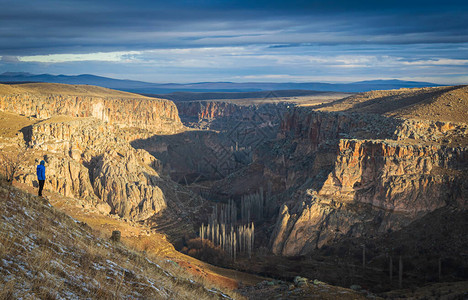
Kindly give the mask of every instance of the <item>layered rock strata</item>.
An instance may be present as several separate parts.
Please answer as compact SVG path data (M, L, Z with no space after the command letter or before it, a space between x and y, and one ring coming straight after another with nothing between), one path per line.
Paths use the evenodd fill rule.
M449 137L466 135L468 126L464 123L442 122L422 120L388 118L378 115L315 112L299 109L285 116L282 123L280 137L298 145L289 152L291 161L304 156L308 169L306 178L298 176L289 180L288 187L296 186L296 192L281 207L270 245L274 254L289 255L301 255L346 236L374 236L392 230L397 230L429 212L445 206L458 207L464 209L468 208L467 195L468 191L467 176L468 146L461 144L454 146L446 141ZM294 173L286 158L284 164L289 178Z
M278 124L284 112L292 105L281 103L276 104L272 103L261 103L261 100L250 105L242 105L230 102L214 101L189 101L185 102L177 102L176 104L183 122L186 126L203 129L210 129L220 131L232 131L238 127L245 128L258 126L271 127Z
M14 94L0 94L0 110L10 112L21 114L27 116L34 116L40 119L46 119L58 115L64 115L83 118L88 117L94 117L110 124L122 127L135 127L147 129L153 132L172 133L182 130L183 126L180 121L177 108L174 103L168 100L152 98L125 98L103 97L95 96L48 94L12 93Z
M160 186L169 192L175 184L160 178L161 163L146 151L134 149L129 143L132 139L152 136L159 133L166 134L175 133L184 129L178 115L177 109L173 102L90 86L77 86L54 84L26 84L6 86L0 85L0 111L11 112L28 117L34 124L22 129L20 135L35 154L37 164L40 159L46 160L47 174L46 188L66 196L82 199L84 204L93 206L106 213L110 213L135 220L145 219L167 208L167 200ZM35 184L34 162L27 161L17 179L30 184Z
M231 103L226 102L208 101L191 101L189 102L179 102L176 104L180 114L182 116L201 119L212 119L222 117L227 117L233 115L243 108L239 106Z

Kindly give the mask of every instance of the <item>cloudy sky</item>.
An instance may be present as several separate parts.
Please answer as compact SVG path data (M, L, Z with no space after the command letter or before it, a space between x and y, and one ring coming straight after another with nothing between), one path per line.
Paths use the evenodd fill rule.
M89 74L154 82L250 81L275 82L347 82L377 79L394 79L425 81L446 84L468 84L468 1L394 0L353 1L349 0L267 1L213 1L209 0L185 1L59 0L0 0L0 72L24 72L74 75Z

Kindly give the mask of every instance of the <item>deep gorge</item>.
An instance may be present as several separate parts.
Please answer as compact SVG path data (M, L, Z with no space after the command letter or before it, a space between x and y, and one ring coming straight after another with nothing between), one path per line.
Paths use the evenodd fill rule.
M356 283L378 292L396 287L387 277L388 259L403 256L409 270L408 285L434 281L431 269L435 258L445 260L447 278L465 278L467 266L461 253L462 245L455 245L467 208L467 145L458 141L468 134L466 123L392 117L374 113L332 112L285 103L247 105L219 102L172 102L164 100L95 98L91 97L14 95L2 97L1 106L3 110L38 118L37 122L23 131L13 142L25 143L46 159L51 176L47 187L64 195L81 199L84 204L135 222L143 222L166 234L179 250L220 265L289 280L298 275L325 280L344 286ZM34 185L33 171L26 164L17 180ZM201 234L211 240L211 245L196 244ZM427 235L440 241L439 247L424 241ZM367 253L366 268L361 269L363 247ZM426 219L424 229L417 224ZM127 106L132 113L123 113Z

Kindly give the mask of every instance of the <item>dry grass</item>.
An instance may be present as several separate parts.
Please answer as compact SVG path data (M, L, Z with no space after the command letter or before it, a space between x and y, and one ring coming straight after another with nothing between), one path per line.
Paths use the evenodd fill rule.
M93 118L82 118L70 116L62 115L55 115L57 116L53 116L48 119L39 122L41 123L40 124L60 123L75 121L80 121L88 119L90 120Z
M11 113L5 112L0 112L0 137L11 138L15 137L18 132L23 128L32 125L37 121L35 119L31 119L26 117Z
M55 94L81 96L108 97L128 98L137 99L150 99L144 96L127 92L119 91L101 87L88 85L76 85L52 83L28 83L26 84L14 84L10 85L0 84L0 95L17 94L27 93L32 94L48 94L46 95Z
M278 103L288 103L295 104L301 106L313 106L338 100L353 95L353 93L329 92L324 92L316 95L299 96L283 97L277 97L273 94L272 96L263 98L254 98L232 99L218 99L202 100L200 101L215 102L226 102L235 104L240 105L253 105L257 104Z
M119 230L122 234L122 243L132 250L158 261L173 273L200 282L205 286L222 290L228 291L230 295L236 295L232 290L237 288L239 280L253 285L266 279L265 278L228 269L221 268L208 264L176 251L174 247L167 239L165 235L153 231L148 233L148 228L144 226L137 226L136 224L118 219L91 211L85 211L81 208L73 203L76 200L59 196L48 192L53 206L62 210L76 219L81 221L89 225L94 230L94 234L99 236L104 239L109 239L113 230Z
M153 230L149 232L147 226L140 225L130 222L126 222L121 219L98 213L92 209L83 209L78 199L68 198L52 192L46 191L52 205L56 208L62 211L76 219L87 224L93 229L94 235L98 236L104 239L109 239L113 230L119 230L122 234L122 241L127 247L154 259L163 261L162 264L168 259L168 268L176 266L174 273L180 272L181 276L189 276L189 278L198 282L202 282L205 286L227 291L232 295L236 293L229 292L237 288L240 281L246 284L254 285L266 279L263 277L241 272L234 270L217 267L198 260L192 257L183 254L175 250L174 246L167 240L166 236ZM16 185L32 193L36 192L33 188L22 184L16 183Z
M127 298L176 299L218 299L221 294L216 291L210 291L201 284L189 279L183 268L170 261L165 261L154 256L146 256L119 243L113 244L107 240L96 237L89 226L73 219L52 207L48 202L13 188L11 200L7 199L7 190L0 185L0 225L2 229L0 233L0 299L24 298L37 297L43 299L70 298L119 299Z
M333 111L356 112L381 114L394 117L424 119L438 121L462 122L466 123L468 119L468 86L451 86L447 87L421 88L365 92L322 106L319 110L326 111Z

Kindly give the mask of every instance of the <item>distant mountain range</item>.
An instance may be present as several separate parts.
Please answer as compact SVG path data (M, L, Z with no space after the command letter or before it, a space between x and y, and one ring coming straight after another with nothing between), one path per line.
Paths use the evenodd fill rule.
M232 82L202 82L185 84L169 83L153 83L140 81L116 79L86 74L74 76L42 74L34 74L19 72L7 72L0 74L0 83L42 82L73 84L83 84L100 86L125 91L142 94L165 94L177 92L251 92L287 90L327 91L340 92L363 92L373 90L383 90L403 88L414 88L434 86L440 86L433 83L396 80L380 80L362 81L351 83L329 83L311 82L297 83L293 82L281 83L253 82L238 83Z

